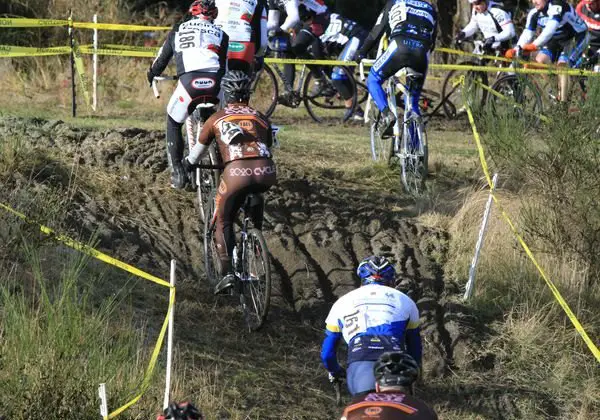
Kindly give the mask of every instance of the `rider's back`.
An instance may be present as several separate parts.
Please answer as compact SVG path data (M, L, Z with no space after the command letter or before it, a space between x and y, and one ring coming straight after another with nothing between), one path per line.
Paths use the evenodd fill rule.
M416 420L437 420L437 416L435 412L423 402L417 398L399 391L387 391L383 392L371 392L365 395L355 397L350 405L345 409L341 420L358 420L368 418L376 418L380 420L397 420L401 419Z

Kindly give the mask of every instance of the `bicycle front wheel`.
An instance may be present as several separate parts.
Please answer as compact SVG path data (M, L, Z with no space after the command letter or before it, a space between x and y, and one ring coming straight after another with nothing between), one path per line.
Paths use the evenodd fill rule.
M370 127L371 152L373 161L388 162L391 156L393 143L393 138L382 138L380 134L377 130L377 124L380 117L380 113L376 105L372 99L369 99L366 110L367 114L367 121Z
M425 182L428 172L428 153L426 133L422 124L414 119L412 119L405 124L405 128L403 133L402 150L400 154L401 178L402 183L406 191L410 194L416 196L422 195L425 190Z
M269 307L271 292L271 274L269 258L269 252L264 238L261 231L254 229L250 229L247 234L243 250L242 261L242 273L240 273L241 287L240 302L242 306L248 327L252 332L262 327L266 319Z
M356 82L351 71L344 67L341 67L344 77L347 82L346 87L350 96L346 101L340 91L339 93L327 77L327 86L323 86L321 81L312 70L309 72L304 83L302 95L304 103L308 113L315 122L322 123L336 124L347 121L351 117L355 110L357 105L357 91Z
M207 202L205 210L206 220L204 224L204 249L205 269L205 273L209 284L213 286L217 284L221 273L220 260L218 257L214 232L215 234L216 225L212 219L212 215L214 214L215 204L215 191L210 196L210 198Z
M273 113L277 104L278 93L279 95L277 80L273 71L267 64L264 64L263 68L254 74L254 78L251 87L251 95L249 103L252 107L263 113L265 116L270 117Z
M534 124L538 123L543 110L542 103L541 94L536 85L525 76L517 75L507 75L500 78L492 85L493 93L488 100L487 107L489 112L496 117L505 117L523 119L527 122Z
M444 112L448 118L454 118L466 112L466 106L468 105L472 108L480 109L486 102L487 92L480 84L488 85L487 73L472 71L453 70L449 72L444 81L441 94ZM464 62L459 65L479 66L474 62ZM464 83L459 80L464 73Z

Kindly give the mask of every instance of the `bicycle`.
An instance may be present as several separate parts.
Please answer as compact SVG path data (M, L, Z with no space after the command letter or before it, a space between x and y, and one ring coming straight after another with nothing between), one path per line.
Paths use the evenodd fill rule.
M451 70L444 80L441 94L443 98L453 98L444 104L444 110L448 118L455 118L456 116L465 112L466 108L465 104L468 104L472 109L474 105L481 108L486 104L488 91L481 86L487 86L489 81L487 73L473 70L467 70L465 74L463 70ZM475 40L473 44L472 54L479 56L456 64L461 65L475 67L487 66L491 63L499 67L505 67L505 62L497 59L495 60L486 55L486 51L483 41ZM499 71L495 76L495 81L501 76ZM496 51L496 58L500 58L500 52ZM461 41L456 43L461 46Z
M266 242L260 230L249 227L250 217L249 209L253 194L249 194L246 199L240 211L245 215L242 219L241 226L233 253L233 263L235 279L235 284L231 291L239 295L239 300L244 316L249 331L256 331L262 327L266 319L270 303L271 287L271 271L269 259L269 253ZM204 249L206 274L209 282L212 286L216 285L222 275L214 235L216 227L215 201L216 191L213 191L204 214L213 216L204 225Z
M278 78L289 101L286 105L294 109L300 107L303 103L311 118L318 123L335 123L347 121L354 112L358 103L356 82L351 71L346 67L342 67L342 70L351 83L352 101L350 108L346 108L345 101L333 85L325 71L326 86L320 86L316 82L321 80L307 65L303 64L293 86L287 80L279 64L275 63L269 64L265 63L262 67L255 72L253 76L250 105L260 111L268 117L272 115L281 100ZM284 51L275 51L275 58L283 58Z
M198 198L200 217L201 221L205 222L205 216L204 209L212 191L216 188L219 182L221 171L217 166L221 161L218 150L214 144L210 145L208 155L200 162L206 165L212 165L216 167L212 169L205 169L198 167L195 172L195 176L191 178L192 189L196 189ZM209 102L198 104L193 112L188 117L185 122L185 126L186 142L188 146L188 152L191 152L198 140L205 118L201 115L205 109L211 114L218 109L218 103ZM156 98L160 98L160 94L157 84L159 81L178 80L178 76L158 76L153 79L152 88Z

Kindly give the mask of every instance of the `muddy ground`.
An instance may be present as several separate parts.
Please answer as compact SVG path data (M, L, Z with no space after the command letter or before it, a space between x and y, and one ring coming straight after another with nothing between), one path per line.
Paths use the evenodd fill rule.
M262 418L333 418L337 412L323 371L319 366L318 354L325 316L336 298L359 285L354 271L359 261L369 254L384 254L394 259L399 274L397 286L415 299L422 314L425 351L425 383L420 392L439 407L462 408L464 397L482 401L463 405L467 410L491 418L503 418L513 410L510 403L502 403L502 396L483 396L479 390L454 392L453 402L440 397L440 386L426 386L427 381L450 374L465 349L467 337L473 329L472 318L458 302L459 286L445 280L441 262L447 250L449 236L446 232L424 226L405 212L394 211L390 203L395 202L392 194L371 193L355 186L336 183L335 174L329 177L311 177L298 168L279 167L279 183L267 196L265 233L272 256L275 294L267 326L260 332L249 335L243 332L241 316L226 298L216 299L210 294L204 277L200 222L194 192L173 191L168 186L163 132L132 128L104 130L75 128L59 121L29 120L4 117L0 122L2 136L21 136L36 146L60 154L66 173L80 172L80 181L69 203L72 232L99 235L99 249L134 266L163 277L169 272L169 261L174 257L178 262L177 340L181 349L181 360L194 359L195 368L222 367L240 384L247 384L242 395L236 395L237 407L250 408ZM142 295L137 300L144 315L162 317L165 299ZM294 371L293 377L283 382L272 365L288 365L282 371ZM298 389L311 390L300 402L294 394ZM38 183L45 181L40 171L29 177ZM5 188L15 188L19 180L13 176ZM193 397L195 390L183 390L184 396ZM297 405L291 416L289 404ZM314 414L315 406L322 414Z

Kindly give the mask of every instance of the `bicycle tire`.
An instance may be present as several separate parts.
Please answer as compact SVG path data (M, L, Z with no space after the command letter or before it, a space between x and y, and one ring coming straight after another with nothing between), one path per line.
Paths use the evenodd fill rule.
M220 179L221 171L217 169L202 169L198 168L196 171L197 194L200 211L200 218L202 222L206 222L205 208L213 192L216 192ZM202 159L201 164L219 165L220 161L214 142L209 148L208 156Z
M211 218L214 213L215 203L215 192L214 190L206 205L205 212L206 215L210 215L204 223L204 242L203 246L204 250L204 260L205 272L208 283L212 286L215 286L218 282L221 273L220 266L220 259L219 261L215 240L214 233L216 229L216 223Z
M249 229L245 238L245 243L242 248L244 250L241 263L242 268L240 301L248 328L252 331L256 331L263 326L267 316L269 308L271 292L271 273L268 248L261 231L257 229Z
M400 172L401 180L405 190L410 194L416 196L422 195L425 190L425 180L427 176L428 152L427 145L426 132L415 119L411 119L406 125L403 131L402 152L399 159L401 168ZM409 142L409 132L417 133L418 139L418 148L415 148L414 142Z
M389 162L390 154L390 145L392 142L388 139L383 139L377 130L377 124L380 114L375 102L370 99L370 102L366 111L368 114L368 119L370 126L370 136L372 160L380 162Z
M255 73L251 87L251 94L249 104L254 108L263 113L265 116L270 117L273 113L277 105L277 99L279 95L279 90L276 77L273 71L269 65L265 64L259 72Z
M355 112L357 104L357 89L356 82L351 71L345 67L339 67L343 72L350 82L352 93L352 103L349 112L345 106L345 101L338 92L331 96L327 96L311 93L314 88L314 84L318 78L312 70L310 70L304 82L302 93L302 98L308 113L315 122L320 123L334 123L345 122Z
M508 116L514 118L522 118L533 124L539 124L539 116L543 111L542 95L538 87L525 76L515 75L505 75L497 80L492 86L492 90L503 97L499 97L495 94L489 96L487 103L487 109L492 115L499 116Z
M454 119L461 111L465 109L465 103L469 100L471 96L475 96L475 92L479 92L480 99L471 100L468 105L482 107L485 105L487 97L487 91L475 85L471 86L467 85L467 88L459 84L454 85L458 78L465 72L461 70L451 70L444 80L441 95L442 100L444 100L443 105L444 112L448 118ZM467 71L465 75L465 82L475 79L487 86L488 81L487 74L483 72ZM462 62L458 65L473 66L480 66L475 62Z

